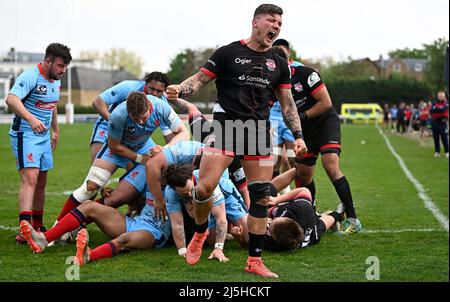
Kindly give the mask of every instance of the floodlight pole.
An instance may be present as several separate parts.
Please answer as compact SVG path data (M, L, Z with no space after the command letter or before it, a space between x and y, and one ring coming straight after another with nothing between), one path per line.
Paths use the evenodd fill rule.
M74 122L74 105L72 102L72 96L71 92L72 84L72 69L70 65L69 66L67 72L68 72L67 85L67 103L65 107L66 111L66 123L69 124L73 124ZM72 4L72 1L68 0L69 11L69 15L67 19L67 24L68 40L70 43L71 39L71 33L70 29L72 12L73 12L71 4Z
M73 124L74 122L74 106L72 102L71 87L72 80L71 71L72 69L69 65L68 70L67 89L67 93L68 101L65 107L66 111L66 123L69 124Z

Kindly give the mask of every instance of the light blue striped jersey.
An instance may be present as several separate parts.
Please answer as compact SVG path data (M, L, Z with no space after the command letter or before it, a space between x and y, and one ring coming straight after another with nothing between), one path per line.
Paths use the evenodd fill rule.
M174 132L182 122L181 120L172 108L166 103L160 99L151 95L146 95L150 103L150 116L144 125L140 125L132 120L127 111L126 106L126 102L121 103L112 113L108 121L108 128L107 135L113 139L121 141L121 144L134 151L139 150L146 142L157 128L163 123L169 127Z
M60 98L60 80L51 80L47 79L42 69L41 63L38 65L25 71L18 76L12 88L9 93L18 97L22 102L24 106L28 111L45 125L48 130L47 131L37 135L49 135L48 129L50 129L52 118L54 108L55 109ZM27 121L14 114L13 115L13 122L9 133L13 135L18 131L29 132L34 132Z

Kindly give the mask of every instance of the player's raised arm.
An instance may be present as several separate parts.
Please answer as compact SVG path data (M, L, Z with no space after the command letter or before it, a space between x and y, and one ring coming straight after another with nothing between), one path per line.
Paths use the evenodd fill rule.
M175 100L178 98L190 96L196 93L200 89L205 86L214 79L214 78L206 74L201 70L178 85L169 85L166 92L168 100Z

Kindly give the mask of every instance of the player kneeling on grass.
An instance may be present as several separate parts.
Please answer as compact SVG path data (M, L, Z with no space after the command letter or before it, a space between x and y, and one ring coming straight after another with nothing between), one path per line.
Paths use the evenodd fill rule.
M207 240L210 245L214 244L214 249L208 259L217 259L222 262L228 261L223 252L224 243L227 232L228 220L232 226L236 226L244 231L234 237L241 245L246 246L248 242L247 217L248 216L243 199L225 172L214 192L214 203L209 217L208 230L209 232ZM198 180L198 176L199 170L193 170L193 166L189 164L168 166L164 172L164 176L168 186L165 191L165 198L167 202L167 210L169 214L172 225L174 242L178 250L179 255L185 257L186 251L186 240L182 207L185 207L190 216L194 218L192 198L192 191Z
M75 258L75 262L81 265L93 261L105 258L110 258L122 251L128 250L158 248L164 246L169 240L171 233L171 225L169 220L162 220L154 218L154 209L151 204L147 203L138 216L131 218L122 214L117 210L111 207L89 200L83 203L67 215L56 225L45 233L35 231L28 221L23 220L20 224L20 232L27 241L33 252L41 254L49 243L63 234L71 231L89 222L94 221L103 232L114 239L92 250L88 247L89 241L89 235L85 227L78 233L76 241L77 250Z

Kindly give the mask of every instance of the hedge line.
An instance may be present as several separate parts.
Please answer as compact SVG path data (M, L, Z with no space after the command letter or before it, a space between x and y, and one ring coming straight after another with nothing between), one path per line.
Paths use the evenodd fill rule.
M334 107L340 112L341 103L352 103L365 102L378 103L382 106L384 103L397 104L403 101L407 103L417 103L422 99L429 100L433 97L433 93L430 88L426 83L410 79L380 79L376 80L366 79L355 79L349 80L341 79L329 80L326 84L333 102Z

